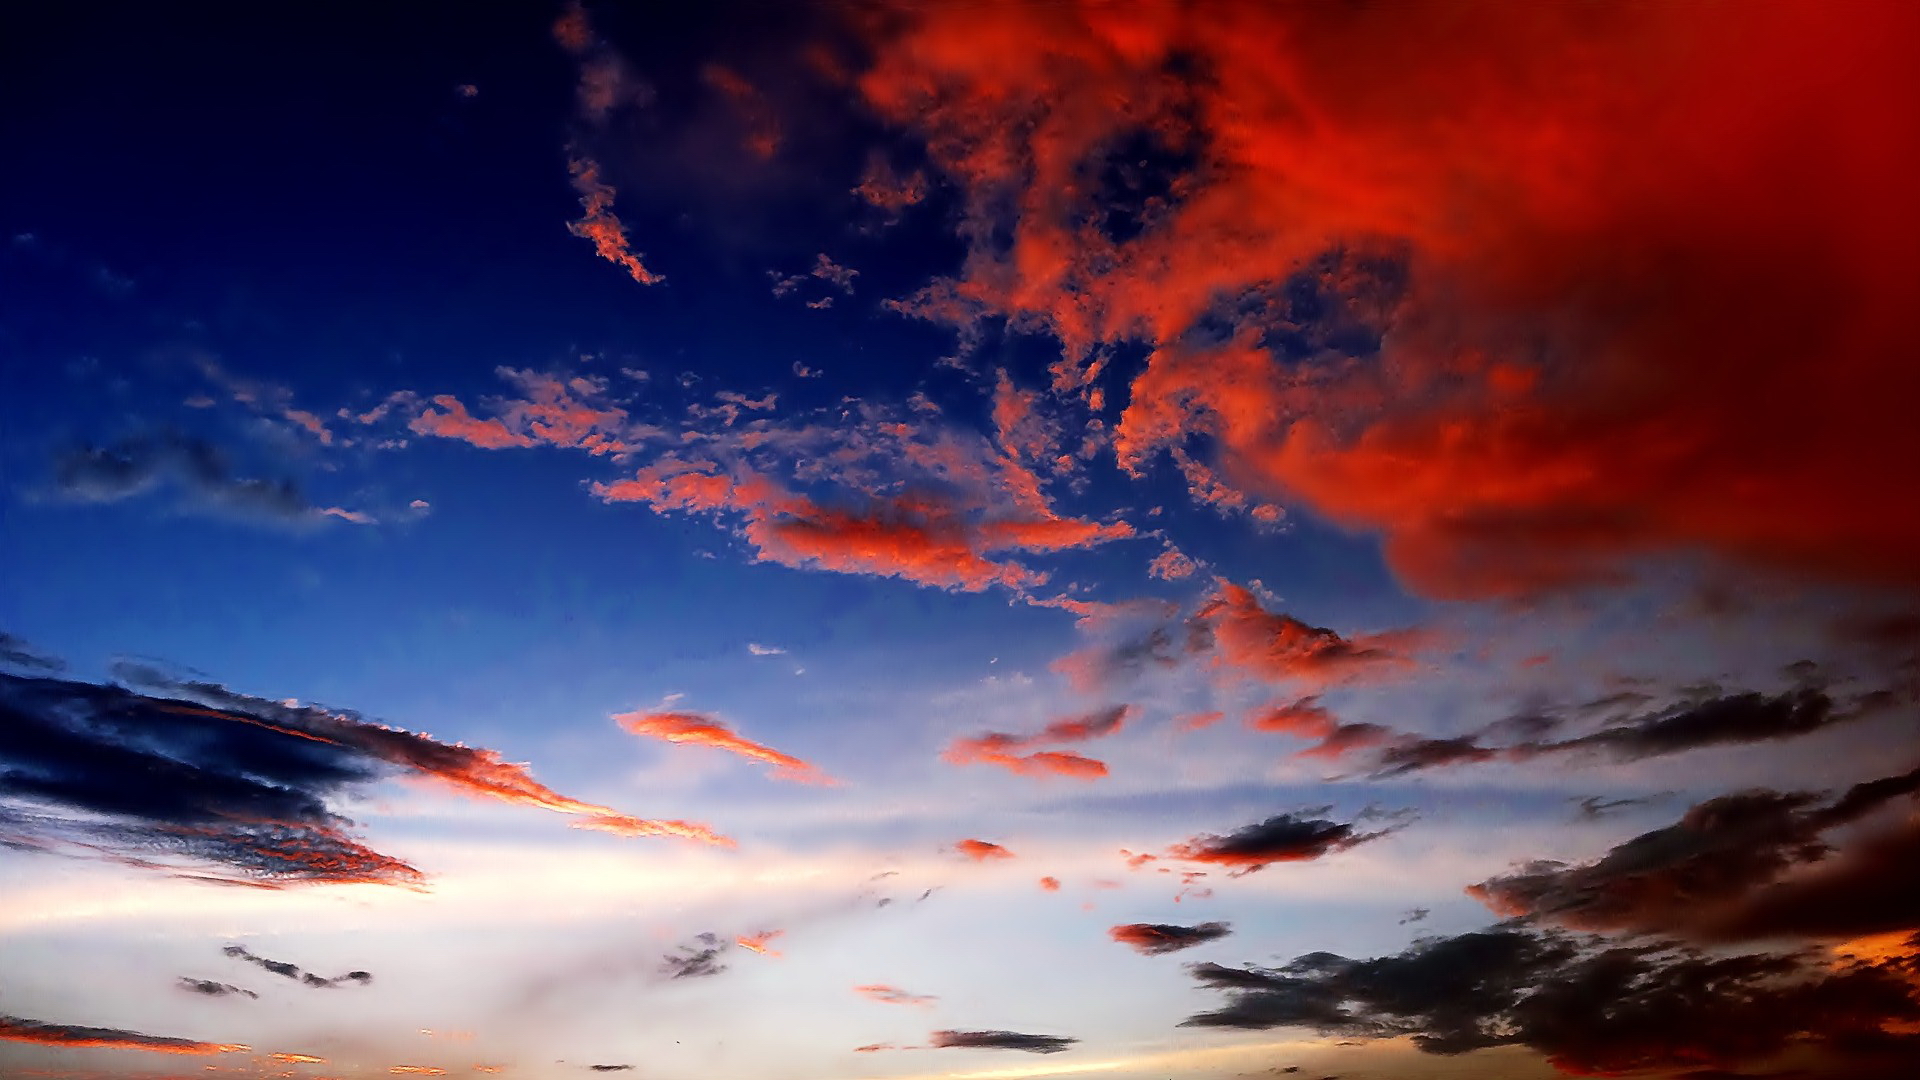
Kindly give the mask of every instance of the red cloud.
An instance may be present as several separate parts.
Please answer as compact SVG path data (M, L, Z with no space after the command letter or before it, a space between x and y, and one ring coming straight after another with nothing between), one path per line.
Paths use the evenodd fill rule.
M1286 614L1267 611L1249 589L1222 581L1218 591L1197 613L1194 620L1211 633L1213 664L1234 673L1263 678L1292 680L1313 685L1332 683L1405 665L1406 659L1400 651L1405 634L1386 634L1350 639L1326 628L1313 626Z
M1049 552L1089 546L1132 535L1133 529L1124 523L1101 524L1043 515L1007 517L985 516L966 505L922 497L896 496L874 500L862 511L829 507L784 491L766 477L755 474L728 475L716 465L670 461L644 467L630 480L593 486L594 493L607 501L644 501L659 511L736 512L745 516L744 535L762 561L842 572L901 578L920 584L975 592L997 585L1019 590L1046 582L1045 574L991 555L1008 551Z
M855 992L873 1001L890 1004L917 1006L929 1006L939 999L934 996L912 994L893 986L882 984L868 984L854 987Z
M1120 705L1082 716L1063 718L1053 722L1034 735L1019 736L995 732L980 736L956 739L943 754L943 760L956 765L983 764L998 766L1023 775L1053 774L1094 780L1108 774L1104 763L1078 754L1058 751L1023 752L1037 746L1080 742L1109 735L1120 730L1133 710L1131 706Z
M1058 878L1051 876L1045 876L1039 879L1039 885L1044 891L1055 892L1059 891L1061 887L1061 883Z
M1015 857L1012 852L1001 845L976 839L964 839L953 845L956 851L972 860L983 862L992 859L1010 859Z
M831 784L836 781L811 764L740 736L722 723L704 715L672 712L645 713L634 712L614 715L613 719L624 729L636 735L657 738L676 743L708 746L776 766L776 777L804 783Z
M450 395L438 395L431 400L445 412L426 409L409 423L409 428L416 433L463 440L476 446L489 449L522 448L534 445L534 439L510 430L498 419L481 419L472 416L458 399Z
M1896 498L1920 449L1907 404L1920 398L1920 326L1909 316L1919 298L1920 207L1906 190L1920 167L1920 10L1909 4L1770 3L1743 11L1734 36L1719 5L1408 5L1110 4L1088 1L1040 5L894 5L892 17L868 21L874 63L857 85L877 113L922 137L931 163L961 189L971 250L962 276L929 289L915 308L962 322L987 313L1053 332L1064 346L1056 385L1082 390L1105 345L1140 340L1152 348L1115 436L1124 466L1209 434L1235 483L1291 496L1336 523L1380 532L1392 566L1409 585L1443 597L1501 595L1610 576L1642 552L1698 548L1832 575L1920 581L1920 503ZM1313 269L1326 296L1367 325L1393 327L1380 357L1297 366L1257 346L1281 286ZM1098 178L1143 139L1192 164L1133 207ZM1404 268L1404 288L1367 267L1375 253ZM1191 332L1209 320L1227 325L1202 345Z

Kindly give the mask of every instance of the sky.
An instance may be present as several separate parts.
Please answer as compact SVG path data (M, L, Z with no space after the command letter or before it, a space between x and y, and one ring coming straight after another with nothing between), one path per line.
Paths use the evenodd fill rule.
M0 10L0 1076L50 1078L475 1076L759 1080L1787 1078L1889 1080L1920 1075L1920 272L1920 6L1890 1L1654 4L1111 2L112 4L79 1Z

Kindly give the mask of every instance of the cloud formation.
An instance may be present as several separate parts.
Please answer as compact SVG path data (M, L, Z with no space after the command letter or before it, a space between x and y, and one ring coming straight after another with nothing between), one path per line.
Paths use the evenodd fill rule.
M1183 1026L1241 1029L1303 1027L1324 1035L1364 1039L1407 1037L1424 1053L1450 1055L1508 1045L1531 1047L1564 1073L1597 1076L1650 1069L1727 1068L1759 1063L1799 1046L1847 1060L1881 1062L1889 1049L1909 1063L1920 1062L1920 1046L1895 1031L1920 1019L1920 996L1901 963L1856 962L1833 966L1802 954L1711 955L1664 943L1618 947L1556 933L1497 928L1418 942L1400 954L1359 961L1324 952L1306 954L1277 969L1199 964L1189 968L1201 986L1227 994L1226 1006L1188 1018Z
M707 746L774 766L776 778L811 784L833 784L834 780L816 767L804 761L738 735L723 723L704 715L679 712L629 712L612 717L620 727L634 735L661 739L672 743Z
M275 974L296 981L313 988L333 988L349 982L368 986L372 981L371 973L361 970L354 970L339 976L328 978L304 971L294 964L264 958L239 945L228 945L222 949L223 955L253 964Z
M179 680L143 665L120 664L115 676L152 692L50 677L0 676L0 763L9 779L0 803L0 824L30 846L56 845L135 866L178 871L169 860L210 863L241 876L225 880L281 885L308 882L417 884L422 876L411 865L370 849L351 835L353 823L330 808L330 801L393 774L412 774L467 795L543 807L579 818L576 826L628 835L661 835L724 844L726 839L692 822L645 820L565 796L536 782L524 766L505 762L493 751L443 743L424 735L371 722L353 713L256 698L208 682Z
M934 996L913 994L896 987L884 984L868 984L854 987L856 993L872 1001L888 1004L925 1007L930 1006L939 999Z
M976 862L1010 859L1015 857L1014 853L999 844L970 838L956 842L954 848L958 853Z
M250 519L290 524L316 524L330 515L312 505L292 479L250 478L236 475L226 453L206 439L171 432L125 438L105 446L84 446L62 453L54 462L53 483L62 496L86 502L113 502L137 496L169 484L179 491L184 506L205 511L235 514Z
M140 1050L183 1055L210 1055L248 1051L251 1047L235 1044L221 1044L181 1038L150 1035L130 1030L55 1024L11 1016L0 1016L0 1039L56 1047L92 1047Z
M250 999L257 999L259 995L253 991L225 983L182 976L177 981L177 986L184 991L210 997L218 997L234 995L244 996Z
M1203 835L1171 848L1166 857L1233 868L1233 877L1255 872L1277 863L1311 861L1388 835L1394 828L1361 833L1354 824L1283 813L1222 836Z
M1059 751L1034 751L1034 747L1077 743L1108 736L1119 731L1134 710L1130 705L1115 705L1091 713L1055 720L1033 735L1015 735L997 732L954 740L942 754L943 760L956 765L984 764L997 766L1021 775L1058 775L1095 780L1108 774L1103 762L1075 753Z
M1783 937L1849 938L1920 927L1920 820L1910 811L1920 784L1920 769L1855 785L1835 798L1800 792L1748 791L1707 800L1689 809L1677 822L1627 840L1596 860L1577 864L1540 862L1469 887L1468 892L1500 914L1528 917L1576 929L1665 935L1707 942L1751 941ZM1905 806L1905 816L1885 812ZM1840 838L1835 831L1858 825Z
M1821 3L1769 3L1729 42L1720 5L1533 6L1518 17L1501 5L1109 5L1090 1L981 10L902 4L863 24L872 63L854 78L869 107L916 139L960 199L966 263L904 306L966 328L993 317L1058 339L1057 388L1084 393L1118 344L1148 348L1113 441L1120 464L1136 471L1163 453L1188 470L1197 498L1215 498L1226 474L1242 489L1280 494L1343 526L1381 533L1390 565L1414 589L1446 597L1501 596L1614 577L1645 552L1700 549L1820 574L1914 583L1920 509L1885 504L1920 445L1898 404L1920 396L1912 306L1920 292L1906 255L1920 245L1920 216L1903 189L1920 162L1920 78L1904 58L1920 20L1907 4L1868 4L1839 21Z
M971 1031L951 1030L939 1030L930 1034L929 1045L935 1048L1009 1049L1042 1054L1057 1053L1068 1049L1079 1040L1073 1038L1030 1034L1000 1030Z
M1110 928L1109 935L1116 942L1127 945L1146 955L1162 955L1190 948L1226 937L1231 933L1230 923L1215 921L1192 925L1134 923L1117 925Z
M712 977L727 970L726 965L717 959L726 947L726 943L713 933L701 933L690 943L681 946L678 952L664 956L661 962L661 971L671 979Z

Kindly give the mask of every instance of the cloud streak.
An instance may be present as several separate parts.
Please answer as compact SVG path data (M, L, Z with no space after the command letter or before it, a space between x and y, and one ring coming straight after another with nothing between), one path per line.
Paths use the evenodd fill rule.
M676 744L705 746L773 766L776 778L802 783L829 785L837 782L812 764L740 736L723 723L704 715L679 712L630 712L616 715L612 718L623 729L637 736L659 739Z

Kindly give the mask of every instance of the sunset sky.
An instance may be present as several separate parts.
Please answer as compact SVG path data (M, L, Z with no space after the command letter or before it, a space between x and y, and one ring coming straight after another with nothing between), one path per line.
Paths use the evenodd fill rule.
M1897 1080L1920 1075L1920 69L1920 5L1889 0L1632 3L1361 2L101 4L0 4L0 1076L780 1080L1738 1078Z

